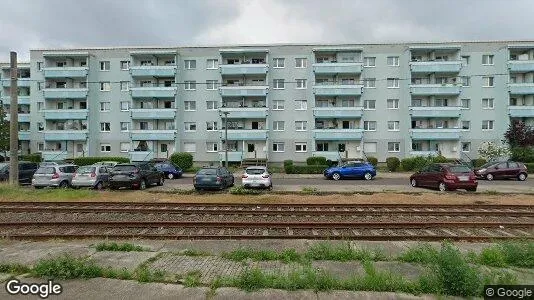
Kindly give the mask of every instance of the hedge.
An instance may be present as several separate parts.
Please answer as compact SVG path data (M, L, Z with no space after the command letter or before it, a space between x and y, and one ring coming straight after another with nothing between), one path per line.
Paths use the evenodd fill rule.
M400 161L399 158L395 157L388 157L387 159L386 157L386 162L387 168L388 170L393 172L398 170L400 165Z
M534 163L524 163L528 170L529 175L530 174L533 174L534 172Z
M288 174L322 174L324 170L328 168L328 166L326 165L314 165L310 166L306 165L306 166L293 165L289 165L285 168L285 172Z
M34 162L38 163L42 161L42 158L40 153L32 153L34 154L24 155L20 156L20 160L23 161L27 161Z
M325 157L319 156L311 156L313 157L308 157L306 160L306 162L308 166L317 165L327 165L327 160Z
M471 165L475 168L481 167L483 165L487 163L487 161L486 160L482 158L477 158L479 159L474 159L471 161Z
M432 161L435 163L445 163L449 162L449 160L443 156L441 155L437 156L436 156L432 158Z
M526 163L534 163L534 149L525 147L523 148L515 148L511 149L511 160L516 161L518 161Z
M367 161L373 165L375 167L376 167L378 163L378 159L377 158L372 156L368 156L367 159Z
M417 156L409 158L405 158L401 160L401 164L402 170L407 171L417 171L433 163L433 158L430 156L426 157L422 156Z
M128 163L131 161L127 158L123 157L78 157L73 159L73 163L76 165L81 166L90 165L103 161L112 161L120 163Z
M183 152L175 152L177 153L173 153L170 157L170 161L175 165L179 167L183 170L187 170L191 168L193 165L193 156L191 153Z

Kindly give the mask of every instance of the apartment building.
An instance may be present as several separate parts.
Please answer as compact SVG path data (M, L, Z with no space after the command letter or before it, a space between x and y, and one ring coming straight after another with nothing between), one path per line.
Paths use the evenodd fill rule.
M273 45L155 48L104 48L31 50L29 98L19 97L19 105L28 107L29 145L32 152L40 151L48 161L80 156L126 156L136 161L168 157L174 152L191 152L198 163L223 161L226 136L229 150L228 159L235 162L251 159L279 162L288 159L302 161L311 156L322 156L335 160L373 156L382 161L391 156L442 155L452 158L475 158L480 144L485 141L500 142L511 120L521 120L534 125L534 41L500 41L494 42L409 43L344 45Z

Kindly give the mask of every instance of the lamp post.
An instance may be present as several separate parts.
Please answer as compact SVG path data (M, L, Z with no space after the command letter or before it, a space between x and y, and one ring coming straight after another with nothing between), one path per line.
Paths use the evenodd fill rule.
M225 136L224 140L225 148L225 167L228 167L228 134L227 121L227 117L229 113L230 112L219 110L219 114L222 118L222 115L224 115L224 120Z

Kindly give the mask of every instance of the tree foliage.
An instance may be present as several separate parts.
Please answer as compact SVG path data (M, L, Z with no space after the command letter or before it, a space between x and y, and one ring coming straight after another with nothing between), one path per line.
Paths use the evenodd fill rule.
M9 151L10 145L10 124L9 122L5 120L6 113L4 109L3 105L0 105L0 153L4 153L8 151Z
M505 140L502 142L506 142L511 148L524 147L529 147L534 146L534 128L525 124L524 122L512 122L509 126L508 130L505 132L504 136Z
M496 160L500 158L506 158L510 156L510 150L507 146L503 145L498 145L493 142L483 142L478 149L478 153L480 157L487 160L488 161L492 161Z

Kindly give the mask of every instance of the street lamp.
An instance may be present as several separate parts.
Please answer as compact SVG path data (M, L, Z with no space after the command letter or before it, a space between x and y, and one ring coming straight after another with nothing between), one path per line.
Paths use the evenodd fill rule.
M230 112L219 110L219 114L222 118L222 115L224 115L224 120L225 136L224 140L225 148L225 164L224 166L228 168L228 138L227 117L229 113Z

